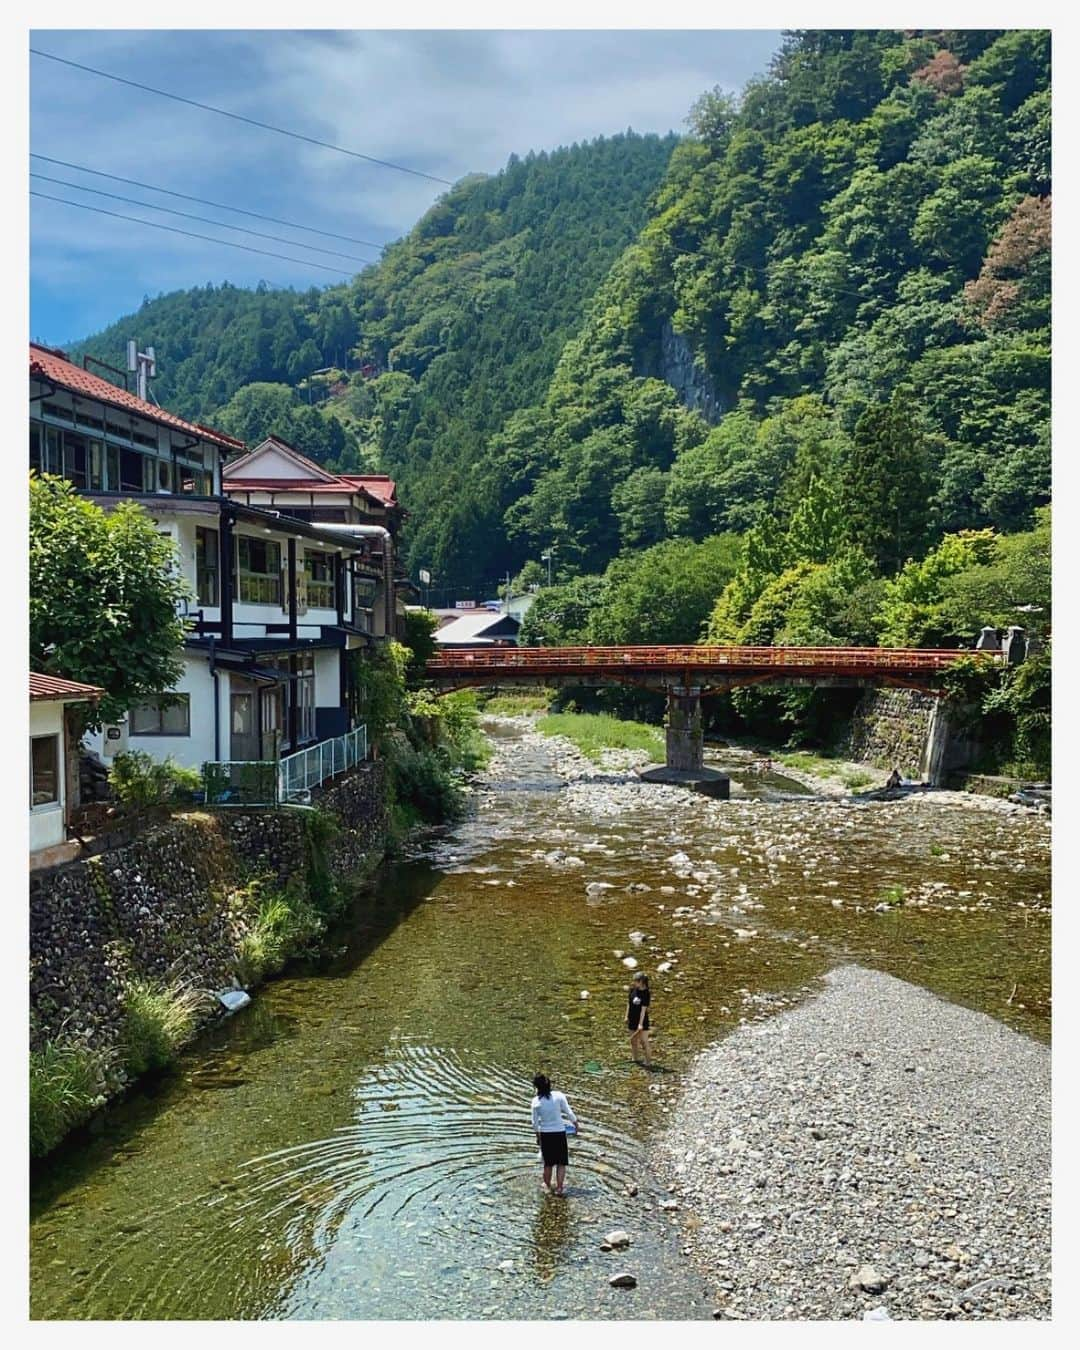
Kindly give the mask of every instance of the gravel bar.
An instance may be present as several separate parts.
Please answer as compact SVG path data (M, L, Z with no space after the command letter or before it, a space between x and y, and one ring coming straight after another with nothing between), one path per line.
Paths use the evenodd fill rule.
M656 1148L656 1167L679 1200L684 1252L703 1269L719 1316L740 1319L1025 1319L1050 1317L1050 1051L987 1016L942 1001L919 987L859 966L843 966L825 976L823 992L763 1023L747 1024L697 1058Z

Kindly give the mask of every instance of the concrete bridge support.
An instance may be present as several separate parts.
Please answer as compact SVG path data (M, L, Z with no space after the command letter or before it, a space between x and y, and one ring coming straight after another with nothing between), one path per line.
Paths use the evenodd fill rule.
M703 725L700 687L674 686L669 688L666 733L666 764L646 771L639 775L646 781L679 785L710 796L726 799L730 796L730 778L726 775L703 765Z
M700 689L677 686L668 690L666 734L666 764L668 768L684 771L694 771L703 768L703 730Z

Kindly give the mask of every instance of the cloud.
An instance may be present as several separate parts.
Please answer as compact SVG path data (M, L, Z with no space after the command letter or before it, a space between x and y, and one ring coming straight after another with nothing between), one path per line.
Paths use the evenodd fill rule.
M766 66L780 34L748 31L309 31L42 31L31 44L105 70L454 181L471 172L496 173L510 156L634 128L638 132L680 130L693 99L716 83L735 90ZM34 57L31 66L31 139L36 152L382 244L404 234L445 188L440 185L286 138ZM226 278L237 284L332 284L330 273L150 229L51 202L32 201L32 327L53 340L92 330L137 306L144 294ZM298 251L305 241L351 251L348 246L32 162L38 172L297 239L297 254L334 266L335 259ZM214 228L48 184L30 184L39 191L213 235ZM222 230L221 236L283 254L289 247Z

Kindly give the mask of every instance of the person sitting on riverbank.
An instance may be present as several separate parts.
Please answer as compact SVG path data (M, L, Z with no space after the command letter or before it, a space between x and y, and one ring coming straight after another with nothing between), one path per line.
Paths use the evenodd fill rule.
M648 979L644 972L638 970L634 975L629 993L627 1019L632 1054L635 1063L639 1063L639 1051L643 1055L646 1068L651 1065L648 1031L650 1026L649 1017L650 992Z
M553 1194L563 1197L566 1168L568 1164L567 1123L577 1132L577 1118L563 1093L553 1090L549 1079L544 1074L537 1074L532 1081L536 1092L531 1105L532 1124L541 1152L543 1164L543 1187L550 1192L553 1166L555 1170L556 1185Z
M900 787L902 783L902 778L898 768L894 767L887 780L885 786L886 790L891 790Z

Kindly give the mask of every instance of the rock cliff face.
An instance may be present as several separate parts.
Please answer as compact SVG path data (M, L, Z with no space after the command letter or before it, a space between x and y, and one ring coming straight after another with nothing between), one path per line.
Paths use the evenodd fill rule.
M655 347L651 358L645 361L639 373L647 377L662 379L676 391L684 406L697 412L711 425L718 424L725 410L710 377L696 363L693 351L685 337L675 331L669 321L665 321L661 329L658 352Z

